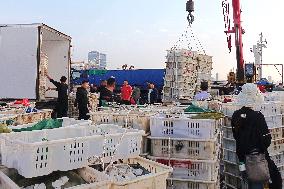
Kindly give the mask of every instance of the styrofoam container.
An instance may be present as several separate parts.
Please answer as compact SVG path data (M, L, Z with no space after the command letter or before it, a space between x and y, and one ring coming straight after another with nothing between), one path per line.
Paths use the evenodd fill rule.
M162 164L146 159L141 157L137 157L137 158L128 159L124 159L122 163L131 164L138 164L143 167L150 172L152 173L150 174L144 175L130 181L118 182L112 182L111 189L138 189L142 188L161 189L165 189L166 187L166 180L169 176L173 169L172 168Z
M204 181L196 181L183 179L169 178L167 181L167 189L220 189L220 181L219 179L215 181L208 182Z
M88 189L92 188L97 189L110 189L111 183L110 178L105 174L89 167L84 167L86 168L83 168L76 170L77 172L88 184L84 184L72 187L68 187L68 189ZM0 188L3 189L22 189L16 183L12 181L9 177L9 171L8 170L5 170L6 173L8 171L8 173L5 174L4 172L0 171ZM40 184L42 183L37 183Z
M162 157L156 157L150 156L147 158L154 160L158 162L166 165L170 165L173 169L172 177L174 178L183 179L187 179L205 181L215 181L218 176L219 172L219 161L217 160L202 160L182 159L170 158L170 159Z
M152 116L150 120L150 124L151 136L154 137L164 137L181 138L204 139L214 139L218 133L219 126L218 121L211 119L192 119L191 120L190 115L172 115L172 117L170 117L166 115L159 114L159 115Z
M219 147L217 137L216 139L208 140L200 140L184 139L168 138L152 137L148 137L151 141L151 155L157 157L163 157L167 158L168 157L185 159L187 158L191 159L210 160L217 158L217 156L219 152Z

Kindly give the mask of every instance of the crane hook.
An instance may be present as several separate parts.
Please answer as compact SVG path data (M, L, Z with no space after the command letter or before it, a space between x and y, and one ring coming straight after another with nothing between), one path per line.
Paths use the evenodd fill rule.
M186 10L188 13L187 19L189 23L190 26L194 21L194 15L192 14L194 11L194 4L193 0L188 0L186 4Z

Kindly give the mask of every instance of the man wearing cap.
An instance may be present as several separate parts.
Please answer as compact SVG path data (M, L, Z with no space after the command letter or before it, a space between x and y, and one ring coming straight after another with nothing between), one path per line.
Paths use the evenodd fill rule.
M57 105L56 106L57 118L67 117L68 105L68 85L66 84L67 78L64 76L61 77L60 82L53 80L47 73L46 75L47 77L52 84L53 82L53 86L54 84L56 88L55 89L58 93ZM52 90L50 87L48 90Z

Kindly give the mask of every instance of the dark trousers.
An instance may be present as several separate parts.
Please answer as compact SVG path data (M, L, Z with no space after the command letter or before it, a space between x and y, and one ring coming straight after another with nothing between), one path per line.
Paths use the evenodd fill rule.
M129 105L131 105L131 102L127 100L122 100L122 104Z
M57 118L67 117L68 108L68 104L60 103L58 103L56 107Z
M80 120L84 119L82 120L87 120L91 117L88 115L87 115L89 112L88 108L86 107L82 107L84 108L79 108L79 115L78 119Z
M269 185L269 189L282 189L282 180L281 175L277 167L273 161L269 158L266 158L268 162L269 167L270 177L272 182L273 183Z

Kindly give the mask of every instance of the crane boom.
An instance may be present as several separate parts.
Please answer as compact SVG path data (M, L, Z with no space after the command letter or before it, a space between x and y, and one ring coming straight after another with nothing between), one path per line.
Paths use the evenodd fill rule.
M232 0L233 18L233 23L234 25L231 29L229 15L229 10L230 8L228 0L224 0L222 3L223 9L224 18L226 31L225 32L227 36L228 46L228 47L231 52L231 34L235 34L235 44L236 50L237 70L237 82L240 83L244 83L245 78L244 77L244 65L243 48L242 35L245 33L242 27L241 22L241 13L240 0Z
M245 33L242 27L241 20L241 13L240 0L232 0L233 20L233 27L231 27L230 18L230 7L229 0L223 0L222 4L226 31L225 32L227 36L228 47L230 52L232 47L231 42L231 38L232 38L231 34L235 34L236 59L237 61L237 75L236 73L238 83L241 84L245 82L244 65L243 48L242 35ZM189 13L187 18L190 26L194 22L194 17L192 13L194 12L194 4L193 0L188 0L186 4L186 11Z

